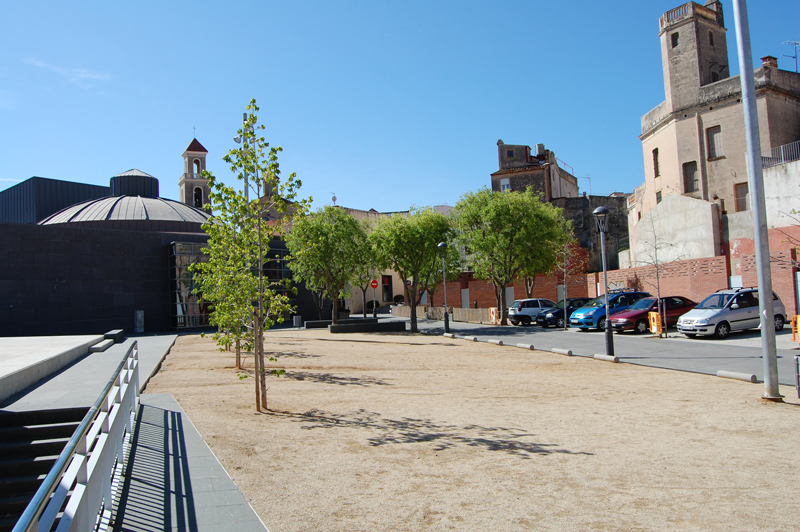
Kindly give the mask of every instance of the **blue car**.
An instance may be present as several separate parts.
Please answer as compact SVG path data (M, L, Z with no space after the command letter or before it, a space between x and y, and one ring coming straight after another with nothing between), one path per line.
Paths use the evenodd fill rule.
M590 301L580 308L576 310L571 314L569 322L570 326L585 330L591 329L604 330L606 318L605 299L604 295ZM652 297L649 293L626 289L609 290L609 295L610 315L627 309L639 300L645 297Z

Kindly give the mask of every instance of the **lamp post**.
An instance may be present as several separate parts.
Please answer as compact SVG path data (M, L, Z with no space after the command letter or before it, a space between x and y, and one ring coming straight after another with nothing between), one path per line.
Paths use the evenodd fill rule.
M447 244L446 242L440 242L437 247L441 251L442 255L443 280L444 302L444 330L446 334L450 332L449 327L449 320L447 303L446 280L446 271L445 256L446 252Z
M609 297L607 273L606 247L605 242L605 235L607 232L607 218L610 212L606 207L600 206L593 211L592 213L596 220L601 239L601 247L603 268L605 300L605 327L606 355L610 357L614 357L613 335L610 318Z
M377 318L376 299L376 288L377 287L373 286L373 308L372 310L373 318ZM373 267L372 271L372 275L373 281L378 282L375 278L375 270Z

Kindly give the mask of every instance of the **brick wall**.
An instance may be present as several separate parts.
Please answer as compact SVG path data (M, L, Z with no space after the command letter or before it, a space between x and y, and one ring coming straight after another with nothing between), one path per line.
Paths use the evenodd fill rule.
M485 308L496 307L497 303L494 289L490 281L469 278L465 283L469 291L469 308L474 308L476 300L479 308ZM552 276L538 275L532 292L532 297L538 297L557 300L557 287L562 281ZM568 297L587 297L587 292L586 276L584 274L568 276ZM461 289L463 285L457 282L452 283L448 282L448 305L453 308L461 307ZM524 282L521 278L514 281L514 299L522 299L526 298ZM442 288L439 284L433 298L433 306L443 306ZM509 306L512 301L508 301Z
M797 260L796 250L781 250L770 253L770 262L772 278L773 291L778 294L785 307L789 317L797 314L795 289L794 284L794 275L797 270L793 265ZM742 273L742 285L746 287L752 286L757 288L758 284L755 254L742 257L741 267Z
M687 297L698 302L716 290L728 288L728 272L725 257L716 257L674 262L662 265L659 277L662 296L679 295ZM619 270L608 271L608 281L611 286L621 288L634 288L649 292L654 295L657 293L656 271L653 265ZM603 273L586 274L589 296L594 297L603 293L602 286L598 294L596 285L603 282Z

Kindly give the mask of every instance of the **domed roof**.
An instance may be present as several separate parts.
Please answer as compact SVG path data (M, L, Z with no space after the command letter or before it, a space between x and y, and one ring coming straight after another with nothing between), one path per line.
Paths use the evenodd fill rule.
M164 198L152 198L136 196L113 196L82 202L68 207L40 221L38 225L47 225L69 223L114 221L150 221L183 222L202 224L210 218L210 214L187 204Z

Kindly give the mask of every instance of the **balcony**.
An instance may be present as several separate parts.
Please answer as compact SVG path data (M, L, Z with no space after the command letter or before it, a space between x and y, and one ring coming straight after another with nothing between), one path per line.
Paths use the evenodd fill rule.
M701 17L713 22L722 27L724 24L722 13L705 7L694 2L690 2L664 13L660 19L660 30L662 31L667 27L675 24L683 20L691 18L695 16Z

